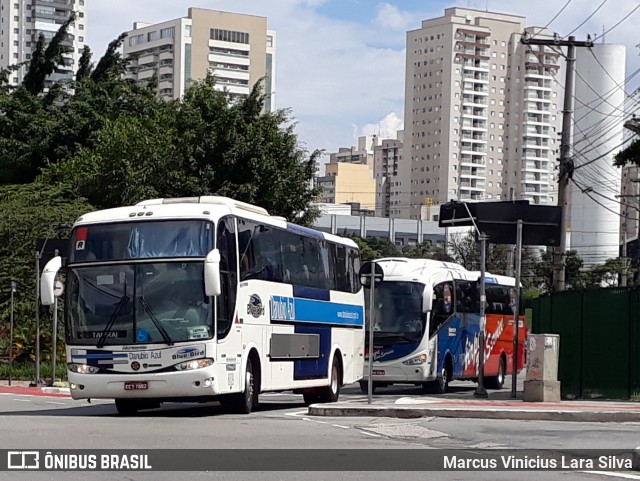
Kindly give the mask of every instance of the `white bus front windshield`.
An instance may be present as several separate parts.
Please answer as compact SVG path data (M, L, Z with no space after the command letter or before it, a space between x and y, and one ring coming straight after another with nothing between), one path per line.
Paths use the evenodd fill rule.
M82 345L118 345L164 343L169 344L197 339L210 339L213 332L213 320L211 303L204 293L203 264L200 260L191 262L161 262L99 266L72 267L67 270L67 343Z
M425 326L425 316L422 310L422 304L424 284L413 282L393 282L383 281L374 287L374 307L373 311L374 329L374 340L385 340L391 342L417 342L423 337ZM366 289L365 295L367 327L367 332L370 332L368 327L370 311L369 307L370 297L369 289Z

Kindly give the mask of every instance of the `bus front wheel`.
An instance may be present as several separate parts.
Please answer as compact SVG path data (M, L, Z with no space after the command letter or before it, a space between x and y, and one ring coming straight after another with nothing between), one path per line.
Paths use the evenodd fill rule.
M239 395L237 399L237 405L238 411L242 414L250 414L258 404L258 394L255 383L255 377L251 360L248 360L246 370L244 392Z
M137 414L138 410L138 404L134 401L127 399L115 399L115 403L116 409L119 415L126 416L133 416Z
M362 394L368 395L368 382L366 381L360 381L359 383L360 389ZM377 387L376 383L373 383L372 388L372 394L375 393L376 387Z

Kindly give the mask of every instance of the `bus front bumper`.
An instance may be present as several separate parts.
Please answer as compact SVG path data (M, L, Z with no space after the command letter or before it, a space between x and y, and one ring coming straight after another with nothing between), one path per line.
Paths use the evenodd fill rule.
M372 369L373 373L372 378L374 382L389 383L412 383L416 384L428 381L429 372L429 368L427 364L412 366L387 364L389 365L379 364L374 364ZM365 366L363 381L367 381L369 373L368 366Z
M81 374L72 372L68 372L71 395L73 399L127 399L160 399L201 398L211 397L219 394L219 383L213 366L191 371L172 372L141 374Z

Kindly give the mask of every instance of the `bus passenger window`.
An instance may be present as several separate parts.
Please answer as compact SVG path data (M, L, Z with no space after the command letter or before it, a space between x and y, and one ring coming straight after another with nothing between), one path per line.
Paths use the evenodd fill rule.
M453 312L453 282L445 282L434 286L434 296L429 333L430 337L437 331L441 324L449 318Z

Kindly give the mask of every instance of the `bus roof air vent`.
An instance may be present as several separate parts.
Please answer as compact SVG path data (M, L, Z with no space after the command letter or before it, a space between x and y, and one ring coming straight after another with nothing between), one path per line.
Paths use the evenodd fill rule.
M204 204L211 204L224 205L229 207L268 216L269 214L267 210L261 207L229 198L220 196L202 196L200 197L166 198L146 200L135 205L140 206L144 206L168 204L191 204L195 203Z

